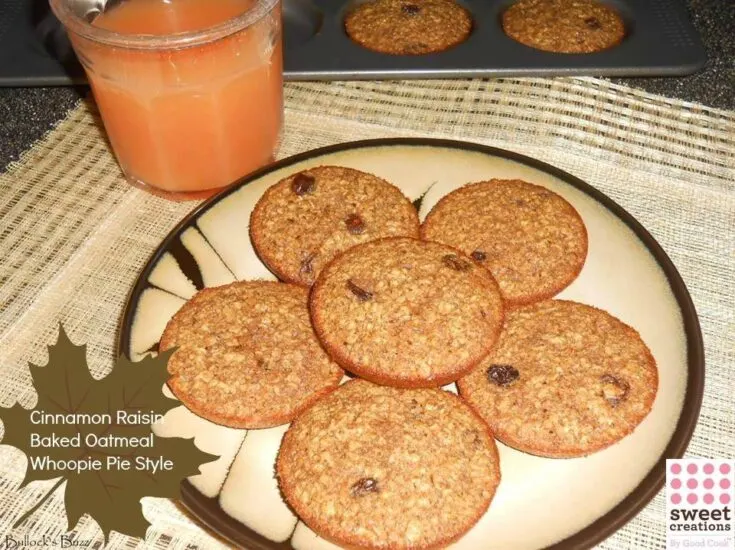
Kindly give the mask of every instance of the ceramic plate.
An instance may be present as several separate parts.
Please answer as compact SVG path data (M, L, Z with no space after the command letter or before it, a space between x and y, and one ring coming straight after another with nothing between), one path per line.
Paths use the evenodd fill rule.
M289 174L320 164L341 165L374 173L397 185L419 208L421 219L441 197L465 183L496 178L518 178L547 187L566 198L580 212L589 232L589 255L579 278L559 295L605 309L638 330L656 358L660 372L660 388L651 413L632 435L607 449L584 458L557 460L531 456L499 444L503 479L487 515L451 549L466 550L561 548L589 548L611 534L639 511L663 486L666 458L681 457L694 429L703 391L704 367L701 333L692 301L675 267L650 234L626 211L588 184L553 167L518 154L469 143L420 139L392 139L349 143L311 151L281 161L251 175L197 208L166 237L142 272L127 302L119 349L135 360L156 347L168 319L199 289L243 279L275 279L257 257L248 236L248 220L255 203L268 187ZM274 461L286 426L263 430L238 430L215 425L178 406L153 430L161 435L194 436L201 449L221 456L219 460L202 467L202 473L183 482L182 501L201 521L236 544L249 549L293 548L307 550L338 548L316 536L282 501L274 476Z

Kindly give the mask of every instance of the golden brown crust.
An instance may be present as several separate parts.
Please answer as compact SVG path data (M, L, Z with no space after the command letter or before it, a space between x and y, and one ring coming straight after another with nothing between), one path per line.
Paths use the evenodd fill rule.
M346 369L376 383L405 387L429 387L443 385L459 378L490 352L502 327L503 305L498 286L490 273L453 248L436 243L406 238L384 238L345 251L326 267L312 289L310 307L313 324L318 337L329 354Z
M496 278L508 307L516 307L550 298L573 282L579 274L587 257L588 237L584 223L577 211L562 197L543 187L520 180L495 180L468 184L444 196L431 210L421 228L422 238L444 243L457 248L488 268Z
M418 215L413 205L398 188L377 176L349 168L334 166L321 166L308 169L285 178L268 189L257 203L250 219L250 234L255 249L262 261L282 280L310 287L324 266L338 253L355 245L386 236L406 236L417 237L419 233Z
M593 0L519 0L502 13L502 26L507 35L517 41L537 49L559 53L592 53L608 49L620 43L625 35L625 27L622 19L612 8Z
M568 458L587 455L613 444L632 432L651 410L658 389L658 372L653 356L636 331L605 311L572 301L550 300L508 312L497 348L467 376L457 382L460 393L490 425L497 439L510 446L531 454L555 458Z
M332 362L320 346L310 324L307 306L308 290L298 286L264 281L234 283L201 290L179 310L167 325L160 343L161 351L177 347L167 366L172 375L168 385L179 400L194 413L216 423L239 428L266 428L289 422L300 412L339 384L344 372Z
M455 46L467 39L472 29L472 18L464 8L452 0L371 0L360 4L348 13L345 19L345 28L348 36L365 48L382 53L397 55L416 55L440 52Z
M276 464L276 472L284 497L301 519L322 537L348 547L391 549L428 549L442 547L458 539L472 527L488 509L500 479L499 457L488 425L457 396L438 389L408 390L375 385L363 380L353 380L343 385L307 410L294 421L284 437Z

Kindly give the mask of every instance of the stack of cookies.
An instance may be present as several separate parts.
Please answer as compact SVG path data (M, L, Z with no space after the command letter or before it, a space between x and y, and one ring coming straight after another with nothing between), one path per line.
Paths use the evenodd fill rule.
M260 258L283 282L245 281L201 291L174 316L164 334L160 349L177 348L169 363L171 389L192 411L219 424L252 429L290 423L277 458L276 473L285 500L305 523L323 538L351 548L437 548L461 538L488 509L500 481L500 462L495 440L527 453L554 458L578 457L603 449L631 433L651 409L658 386L656 362L636 331L606 312L584 304L552 298L578 276L587 256L587 231L579 214L565 199L547 189L521 180L493 180L464 185L438 202L421 225L415 207L394 185L373 175L339 166L319 166L291 175L271 187L258 202L250 220L250 235ZM458 396L440 387L457 381ZM352 379L340 385L345 370Z

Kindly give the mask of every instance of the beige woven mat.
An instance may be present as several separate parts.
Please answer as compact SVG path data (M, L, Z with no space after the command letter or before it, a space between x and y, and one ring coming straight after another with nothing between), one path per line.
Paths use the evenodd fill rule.
M498 146L538 158L578 176L612 197L644 224L670 255L686 282L699 312L706 346L707 380L703 409L689 455L735 459L735 407L731 406L735 377L735 114L657 97L595 79L516 79L512 80L298 83L286 86L285 138L279 156L337 142L388 136L420 136L462 139ZM88 357L96 376L110 370L118 325L128 292L138 273L160 240L195 204L166 202L127 186L101 137L93 107L85 101L0 177L0 405L10 406L17 400L29 407L35 400L26 363L44 364L47 345L55 341L57 322L62 321L75 342L88 344ZM144 499L144 514L153 523L145 543L114 533L109 548L218 548L224 546L168 500ZM35 483L18 491L26 463L20 452L6 446L0 448L0 535L9 532L14 520L46 493L50 483ZM607 549L663 547L665 506L660 494L638 517L599 547ZM58 492L14 535L56 536L65 530L63 503ZM97 525L85 516L76 529L76 538L103 544Z

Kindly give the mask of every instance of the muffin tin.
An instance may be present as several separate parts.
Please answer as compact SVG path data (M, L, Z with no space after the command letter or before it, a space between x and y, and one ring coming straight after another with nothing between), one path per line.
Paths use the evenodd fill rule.
M286 80L327 80L405 78L454 78L504 76L567 76L574 75L625 76L681 75L694 72L703 66L706 58L702 44L690 20L683 0L603 0L621 14L626 23L627 35L621 44L608 50L591 54L560 54L541 51L523 45L506 36L500 25L500 15L514 0L460 0L474 18L473 31L467 40L454 48L439 53L415 56L401 56L382 54L368 50L353 42L344 31L343 19L348 10L361 0L283 0L284 28L284 70ZM60 85L84 82L84 77L63 30L49 9L47 0L4 0L0 5L0 85Z

